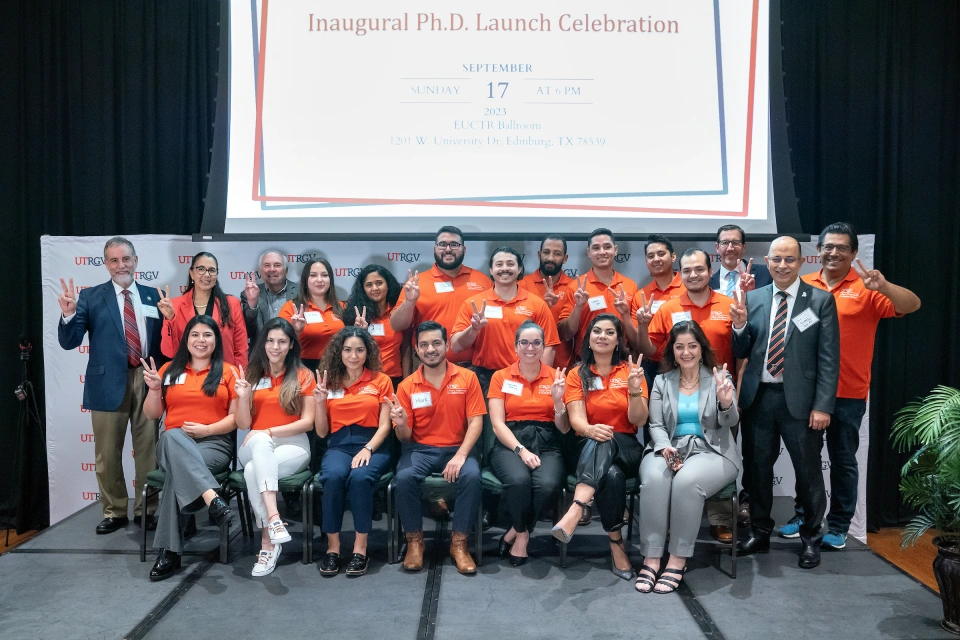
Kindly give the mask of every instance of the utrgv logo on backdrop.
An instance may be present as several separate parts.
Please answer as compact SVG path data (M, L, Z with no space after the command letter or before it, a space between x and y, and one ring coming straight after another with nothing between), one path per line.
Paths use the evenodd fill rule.
M150 281L157 279L159 275L159 271L135 271L134 274L135 279L139 280Z
M82 354L89 354L91 348L87 345L81 345L81 346L77 348L78 352Z
M193 256L191 255L179 255L178 258L179 264L189 264L192 262Z
M81 442L90 443L95 442L94 433L86 433L84 434L80 434L80 438Z
M81 470L86 472L95 471L96 467L95 463L81 463Z
M397 261L411 263L419 261L421 253L407 253L391 252L386 254L387 261Z
M627 253L629 254L617 254L615 257L615 262L620 263L625 263L629 261L630 259L631 254Z
M346 276L353 277L357 277L362 269L354 267L350 268L341 267L334 269L335 273L335 276L342 277Z
M566 275L571 278L573 278L577 277L578 273L578 269L575 269L567 268L563 270Z
M245 280L248 278L252 278L254 279L259 278L259 272L234 271L230 271L230 280Z
M317 259L323 257L319 254L315 253L310 253L308 254L290 254L286 255L288 262L303 263L309 262L310 260Z
M99 256L76 256L74 260L76 265L81 266L104 266L104 261L103 257Z
M99 492L82 492L82 499L86 501L98 501L100 496Z

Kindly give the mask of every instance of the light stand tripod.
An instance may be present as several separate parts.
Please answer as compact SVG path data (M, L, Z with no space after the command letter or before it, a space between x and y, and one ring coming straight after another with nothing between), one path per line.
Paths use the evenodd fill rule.
M8 493L8 503L7 514L8 520L15 513L16 503L19 498L19 491L22 462L20 451L20 442L22 433L29 433L31 418L42 431L42 424L32 384L28 378L30 354L33 346L25 336L21 336L19 342L21 366L21 381L15 390L15 394L20 402L18 422L13 451L14 463L14 480ZM6 546L9 547L10 537L10 528L6 532Z

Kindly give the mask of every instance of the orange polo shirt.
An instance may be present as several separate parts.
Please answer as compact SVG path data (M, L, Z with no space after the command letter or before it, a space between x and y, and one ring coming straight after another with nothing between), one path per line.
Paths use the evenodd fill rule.
M412 374L401 382L395 394L408 417L408 425L412 431L412 442L437 447L460 446L464 440L468 418L487 414L478 377L471 371L448 362L446 372L439 391L423 377L423 364Z
M698 323L714 351L718 369L725 364L732 375L735 370L735 361L732 351L732 321L730 317L730 305L734 304L734 300L715 291L711 291L711 295L704 307L699 307L691 301L685 290L679 297L668 301L656 312L648 327L648 333L651 341L658 349L656 355L647 358L659 362L663 355L663 348L669 338L670 331L675 323L684 320L692 320Z
M334 433L345 426L356 425L367 427L379 427L380 406L385 397L390 397L393 393L393 386L389 376L382 372L373 372L365 368L360 377L353 385L329 392L326 404L327 415L330 433Z
M403 337L403 332L395 332L390 325L389 317L393 307L388 306L383 316L369 323L368 330L380 349L381 367L383 372L390 377L402 377L401 349Z
M840 371L837 398L863 399L867 397L870 386L872 362L877 325L881 319L897 316L895 308L889 298L877 291L868 290L861 279L852 268L844 280L831 289L823 277L822 271L802 276L804 282L833 294L836 302L840 335Z
M551 391L556 375L556 370L541 363L539 374L533 382L528 381L520 372L518 361L510 366L496 371L491 378L487 399L499 399L504 401L505 421L527 421L554 422L555 418L554 404Z
M453 329L453 335L470 327L474 304L478 310L482 308L485 301L488 324L479 333L473 345L473 364L488 369L496 370L507 366L516 360L515 341L516 331L524 321L531 320L540 325L544 332L544 346L554 346L560 343L554 318L545 302L539 297L518 286L516 295L511 301L505 301L498 296L493 288L469 298L462 305Z
M277 377L265 376L257 383L253 384L253 400L254 410L251 429L256 430L263 430L288 424L300 418L300 414L293 415L287 414L281 406L279 401L281 387L285 378L285 373ZM302 366L298 372L298 381L300 385L300 396L312 396L316 383L313 372Z
M319 313L319 316L308 317L307 322L298 337L301 347L301 357L308 359L321 359L330 339L344 327L343 321L334 314L332 306L328 305L322 310L311 301L308 301L304 310L305 314ZM293 299L285 303L279 312L278 316L289 321L295 312Z
M454 325L463 302L470 297L491 288L492 284L489 278L479 271L463 265L455 278L448 278L435 264L431 269L419 275L420 296L416 303L412 325L414 331L424 321L433 320L445 327L448 333L448 339L452 337ZM451 362L468 362L472 359L473 347L463 352L447 352L447 359ZM397 306L405 302L405 292L401 291ZM412 337L415 345L416 336Z
M218 388L214 396L207 396L202 389L210 367L194 372L188 364L179 380L168 380L166 375L171 363L165 363L158 372L162 384L167 387L164 403L166 412L165 423L165 430L182 427L185 422L191 422L207 425L215 423L227 417L231 401L236 398L235 386L236 380L231 365L224 363L222 375Z
M553 306L549 308L556 324L560 323L560 314L567 302L572 300L574 289L570 289L569 284L574 281L561 270L559 274L552 277L557 281L554 285L554 293L558 296L558 300ZM574 358L573 341L560 341L554 348L554 368L566 368L572 364ZM519 286L543 299L546 292L546 287L543 274L538 270L526 276L518 282Z
M637 285L633 280L615 271L612 282L609 287L600 280L591 268L586 275L586 282L585 287L590 298L581 311L580 320L573 345L575 353L580 351L587 328L594 317L603 313L609 313L619 317L619 315L614 307L615 292L622 285L628 301L632 299L637 292ZM569 286L569 301L560 312L560 320L564 320L571 315L574 305L573 293L577 285L575 279Z
M628 417L629 393L628 388L629 366L626 362L614 367L606 378L594 378L603 387L590 390L585 401L585 408L587 419L590 424L605 424L613 427L615 431L628 434L637 434L638 427L630 423ZM564 400L566 404L579 400L584 400L581 380L578 365L567 374ZM650 398L645 379L642 379L642 393L644 398ZM596 369L591 367L592 372L596 373Z
M661 305L670 300L680 297L686 290L682 282L681 276L679 272L674 272L674 276L672 280L665 289L660 289L655 279L638 291L634 296L631 303L631 315L635 317L637 311L641 305L641 293L643 293L648 304L653 296L653 301L652 310L655 314Z

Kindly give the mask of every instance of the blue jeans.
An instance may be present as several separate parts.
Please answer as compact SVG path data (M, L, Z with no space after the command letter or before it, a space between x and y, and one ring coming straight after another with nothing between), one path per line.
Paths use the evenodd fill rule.
M370 441L378 428L352 425L343 427L331 435L328 449L322 458L321 469L316 478L323 488L322 499L322 522L321 529L323 533L339 533L342 527L343 514L345 509L345 498L349 497L356 533L369 533L372 527L372 519L374 490L377 482L390 463L391 457L387 440L372 454L368 465L351 469L352 458Z
M831 494L829 511L827 515L827 530L839 533L847 533L856 508L858 493L858 467L856 457L860 440L859 432L866 406L866 399L837 398L829 427L825 430L830 467ZM802 506L795 504L796 515L803 517Z
M459 447L435 447L406 441L402 447L402 452L397 471L396 501L398 512L405 533L414 533L422 530L421 486L426 477L434 473L441 473L446 465L457 452ZM472 531L476 522L481 502L482 492L479 463L476 457L472 453L461 468L456 483L456 493L452 525L453 533L468 533Z

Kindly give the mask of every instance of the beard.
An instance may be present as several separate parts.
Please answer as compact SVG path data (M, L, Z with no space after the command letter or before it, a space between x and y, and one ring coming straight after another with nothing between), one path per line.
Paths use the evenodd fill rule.
M559 274L562 270L562 263L545 262L541 261L539 269L543 275L550 277Z
M458 255L454 254L453 263L448 265L442 261L442 254L436 251L435 250L434 255L436 264L440 269L451 270L459 268L462 264L465 257L465 253Z

